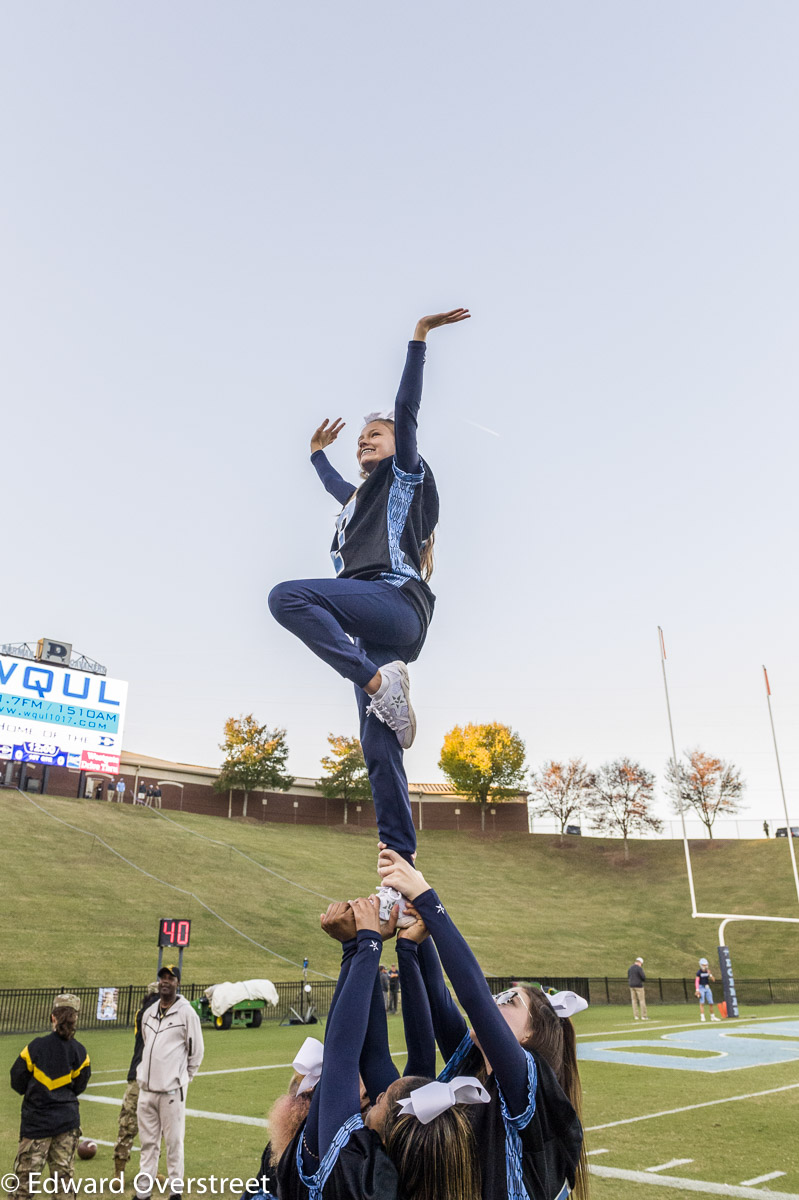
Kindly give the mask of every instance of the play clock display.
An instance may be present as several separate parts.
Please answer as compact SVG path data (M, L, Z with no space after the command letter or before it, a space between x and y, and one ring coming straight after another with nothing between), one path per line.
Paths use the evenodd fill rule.
M174 919L164 918L159 921L158 946L182 949L188 947L190 940L191 921L186 919Z

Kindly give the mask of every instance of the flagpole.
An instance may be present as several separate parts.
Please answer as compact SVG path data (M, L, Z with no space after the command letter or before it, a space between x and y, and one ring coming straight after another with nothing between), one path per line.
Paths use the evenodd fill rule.
M680 793L678 772L679 766L677 757L665 664L666 658L665 644L662 628L658 625L659 642L665 694L672 749L672 760L674 764L678 794L678 809L681 822L683 843L692 907L692 916L697 916L697 906L688 839L685 821L684 804Z
M797 864L793 840L792 828L789 817L776 736L771 703L771 690L766 668L763 664L764 679L766 688L767 701L780 786L787 829L787 834L795 884L797 892L797 898L799 898L799 875L797 871Z

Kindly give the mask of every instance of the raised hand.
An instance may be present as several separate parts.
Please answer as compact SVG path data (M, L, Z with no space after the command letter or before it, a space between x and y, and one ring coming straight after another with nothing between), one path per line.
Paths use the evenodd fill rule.
M397 933L397 923L399 916L400 909L397 903L392 909L387 921L380 923L380 932L381 938L384 942L391 939Z
M342 942L355 938L357 932L354 914L348 902L332 902L325 913L321 914L321 929L335 940Z
M336 418L332 423L326 418L313 434L311 440L311 452L313 453L319 450L323 450L335 440L340 432L345 426L345 422L340 418Z
M422 874L413 867L392 849L381 850L378 861L378 870L383 884L398 889L407 899L412 901L429 887Z
M458 308L447 312L427 316L419 319L414 336L414 340L426 340L427 333L431 330L446 325L456 323L470 318L470 311L465 308Z
M379 935L380 931L379 908L379 900L376 895L372 895L368 898L359 898L350 902L350 906L354 915L355 925L358 930L364 929L373 931Z
M404 913L405 916L410 916L414 918L414 923L401 929L398 934L398 940L404 938L419 944L429 936L429 932L423 920L415 909L410 903L406 903Z

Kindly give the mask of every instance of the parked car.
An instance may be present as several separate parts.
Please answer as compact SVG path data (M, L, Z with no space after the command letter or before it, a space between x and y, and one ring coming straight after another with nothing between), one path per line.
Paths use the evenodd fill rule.
M775 837L788 837L788 827L781 827L776 829ZM791 826L791 836L795 838L799 838L799 826Z
M578 825L567 825L565 828L565 833L568 835L574 835L581 836L581 827Z

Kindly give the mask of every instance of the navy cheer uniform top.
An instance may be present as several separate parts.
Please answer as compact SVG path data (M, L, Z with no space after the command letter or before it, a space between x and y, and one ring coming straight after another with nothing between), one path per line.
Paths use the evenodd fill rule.
M310 458L326 490L344 506L337 519L331 554L337 576L350 579L379 580L401 589L421 618L423 633L407 659L413 662L421 650L433 612L435 596L421 576L421 550L439 520L439 499L433 474L428 464L419 457L416 441L418 411L421 400L425 342L411 340L395 405L395 456L380 461L360 486L346 482L330 463L322 449L314 452Z

